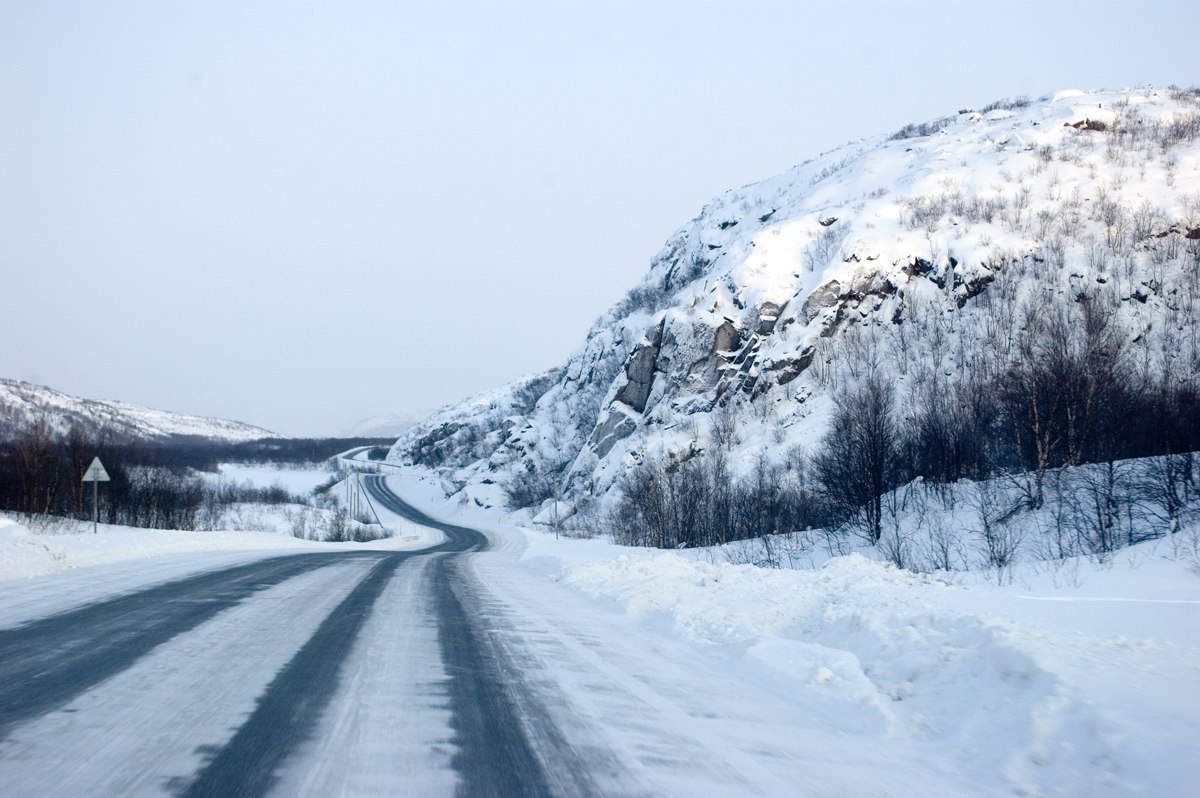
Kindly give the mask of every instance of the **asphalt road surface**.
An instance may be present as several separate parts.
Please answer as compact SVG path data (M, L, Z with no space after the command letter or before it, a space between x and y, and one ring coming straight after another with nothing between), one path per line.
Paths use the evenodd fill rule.
M586 768L561 741L540 696L515 675L512 653L498 646L476 616L471 578L460 560L488 547L485 536L474 530L440 522L407 505L377 476L363 480L374 500L410 521L442 530L445 542L421 551L311 554L284 556L175 581L0 631L0 795L157 794L188 796L254 796L270 794L342 794L583 795L595 792ZM364 663L389 652L414 661L384 684ZM339 721L351 706L355 719ZM411 676L429 671L424 682Z

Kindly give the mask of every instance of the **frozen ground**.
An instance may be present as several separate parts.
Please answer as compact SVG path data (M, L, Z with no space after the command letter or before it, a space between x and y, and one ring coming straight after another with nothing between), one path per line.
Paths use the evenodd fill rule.
M492 550L462 559L473 609L512 678L534 749L586 774L596 793L621 795L1088 796L1199 795L1193 764L1200 759L1200 580L1164 544L1136 546L1101 566L1083 559L1057 568L1016 571L1011 585L910 574L854 554L809 571L779 571L707 560L702 554L629 549L507 526L483 509L456 508L440 500L437 482L406 473L389 480L396 492L434 514L484 528L493 542ZM449 718L436 686L445 679L433 629L421 614L388 617L387 607L412 606L424 566L415 561L392 580L352 652L338 693L317 734L279 786L280 794L449 794L454 788ZM36 535L11 522L0 522L0 559L8 579L0 583L0 627L179 575L298 549L319 550L331 545L249 533L159 533L101 528L101 535ZM36 786L40 769L62 749L47 742L62 734L89 757L89 722L102 731L113 723L85 718L166 675L183 685L198 677L186 660L246 622L260 636L272 628L272 612L296 613L295 627L269 642L265 673L242 675L199 722L213 741L228 733L220 708L244 715L257 692L348 587L331 569L270 588L278 602L230 610L144 659L105 688L82 695L72 710L29 726L0 749L0 774ZM171 723L126 707L113 717L154 725L156 737L112 738L108 750L186 773L196 755L149 751L147 740L173 737ZM37 575L13 554L37 545L61 552L71 571ZM109 774L103 784L150 795L163 786L154 780L122 781ZM421 543L411 535L376 545L400 547Z

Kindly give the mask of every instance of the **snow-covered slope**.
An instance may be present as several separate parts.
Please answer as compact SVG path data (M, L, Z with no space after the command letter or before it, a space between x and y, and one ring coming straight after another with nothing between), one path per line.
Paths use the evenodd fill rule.
M118 438L159 439L177 436L200 437L235 442L280 436L267 430L239 422L167 412L115 401L77 398L46 387L17 380L0 379L0 439L9 438L43 419L54 434L65 434L73 424L91 430L105 429Z
M1140 369L1195 374L1200 355L1196 301L1200 288L1200 91L1140 89L1096 92L1065 91L1034 101L1004 101L844 146L770 179L720 196L669 238L638 287L594 324L583 345L560 370L520 381L442 410L404 435L391 452L392 461L436 467L467 497L482 503L536 504L561 490L567 498L604 495L631 462L687 447L732 429L733 468L763 456L779 461L813 447L827 427L833 391L869 365L889 372L902 405L933 372L952 380L979 357L999 371L1018 354L1013 345L1025 317L1043 311L1078 317L1081 297L1098 300L1127 333Z

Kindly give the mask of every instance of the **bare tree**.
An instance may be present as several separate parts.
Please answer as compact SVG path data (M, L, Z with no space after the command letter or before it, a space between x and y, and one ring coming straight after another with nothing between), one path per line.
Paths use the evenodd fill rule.
M837 406L831 426L814 461L815 470L823 491L835 509L847 516L862 514L867 539L874 545L881 539L883 514L882 496L894 484L898 461L898 436L893 416L894 386L874 372L862 381L843 390L837 399Z
M13 447L17 462L21 493L19 511L31 514L48 514L56 505L59 482L59 469L54 437L45 418L40 417L15 439Z

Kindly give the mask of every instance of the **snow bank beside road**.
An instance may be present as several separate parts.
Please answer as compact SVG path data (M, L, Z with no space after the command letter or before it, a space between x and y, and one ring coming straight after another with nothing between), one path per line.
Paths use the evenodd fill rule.
M333 543L305 540L277 532L245 531L188 531L144 529L100 524L98 534L93 534L91 523L61 520L50 534L39 533L12 519L0 515L0 582L58 573L70 570L152 559L172 555L213 552L249 552L267 556L299 551L369 550L374 549L390 550L418 548L440 540L440 533L388 518L395 537L362 543Z
M381 550L413 550L442 540L440 531L424 529L388 516L384 518L395 537L363 543L333 543L304 540L280 533L248 531L191 531L157 530L101 525L95 535L90 524L66 520L55 520L46 532L33 531L19 521L0 515L0 629L145 587L207 571L236 566L260 559L294 553Z
M19 522L0 517L0 580L25 578L69 570L151 558L169 554L239 550L279 552L314 548L317 544L274 533L256 532L190 532L167 530L151 530L101 525L99 534L93 534L89 523L61 521L61 534L37 534Z
M594 598L611 601L652 629L664 626L705 651L729 660L731 672L767 685L815 723L886 746L891 739L932 746L983 784L1000 785L1024 795L1120 795L1177 794L1194 779L1189 767L1200 755L1200 580L1150 547L1140 547L1121 568L1081 561L1071 587L1053 588L1031 573L1029 584L960 586L938 576L914 574L855 555L833 559L816 571L787 571L699 561L690 553L632 550L597 542L554 541L552 536L529 532L525 563Z

